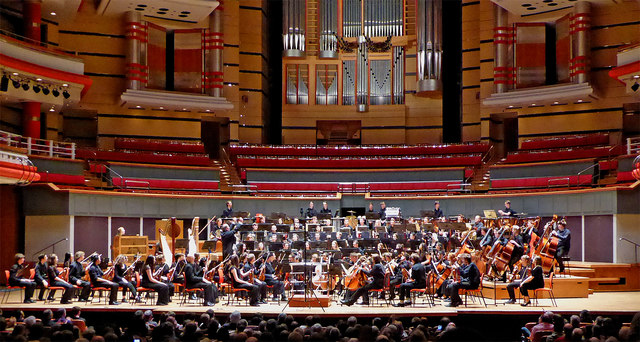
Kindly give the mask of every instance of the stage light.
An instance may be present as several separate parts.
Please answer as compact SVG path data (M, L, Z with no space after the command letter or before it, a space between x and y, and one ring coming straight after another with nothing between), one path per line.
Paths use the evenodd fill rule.
M60 94L59 90L58 89L54 89L52 90L52 94L54 97L58 97Z
M631 88L634 92L638 90L640 88L640 84L637 82L635 82L631 87Z
M28 83L24 83L23 85L22 83L22 89L26 91L28 91L30 87Z
M42 91L44 95L48 95L50 92L49 88L44 87L42 90Z
M35 84L32 88L34 92L35 93L39 93L41 89L40 86L36 85Z
M69 92L65 90L63 92L63 97L66 99L68 99L70 96Z
M19 81L15 80L12 80L12 85L13 83L14 88L16 88L16 89L20 87L20 85L21 85Z

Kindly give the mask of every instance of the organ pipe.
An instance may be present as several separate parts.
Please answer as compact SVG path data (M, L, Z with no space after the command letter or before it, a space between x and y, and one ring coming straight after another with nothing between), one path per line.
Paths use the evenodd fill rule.
M442 37L442 0L417 0L416 18L417 42L417 92L441 91L442 87L441 77Z
M284 55L286 57L304 57L305 51L306 1L304 0L284 0L283 5L283 33Z
M358 48L356 65L357 71L357 83L356 87L357 95L357 111L362 112L368 111L369 76L368 63L368 50L367 43L364 36L360 36L358 39Z
M319 7L320 9L319 20L321 24L320 29L320 45L319 58L338 58L337 45L337 40L336 36L337 32L337 12L338 0L320 0Z

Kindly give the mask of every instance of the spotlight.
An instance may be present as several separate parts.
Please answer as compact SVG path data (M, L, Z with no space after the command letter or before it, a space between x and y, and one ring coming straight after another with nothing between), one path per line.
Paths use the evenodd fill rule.
M640 84L636 81L631 87L631 88L634 92L638 90L640 88Z
M58 89L54 89L52 90L52 94L54 97L58 97L60 94L59 90Z
M36 85L35 84L32 88L34 92L35 93L39 93L41 89L40 86Z
M22 84L22 86L23 90L28 91L30 87L28 83L26 83Z
M42 90L42 91L44 95L48 95L50 92L49 88L44 87Z
M63 97L66 99L68 99L70 96L69 92L65 90L63 92Z
M12 83L15 89L16 87L16 89L19 88L21 86L20 82L16 80L12 80Z

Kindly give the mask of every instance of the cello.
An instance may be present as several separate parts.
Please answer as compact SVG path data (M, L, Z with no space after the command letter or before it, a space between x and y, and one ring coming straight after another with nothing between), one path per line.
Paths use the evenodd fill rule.
M350 272L348 272L344 279L344 287L352 291L356 291L357 290L366 284L366 280L367 278L361 268L360 263L363 262L365 257L363 256L352 266Z

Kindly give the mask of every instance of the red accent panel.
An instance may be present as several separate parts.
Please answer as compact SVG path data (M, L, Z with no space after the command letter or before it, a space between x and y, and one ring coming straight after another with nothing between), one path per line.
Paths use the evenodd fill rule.
M609 73L609 76L616 79L624 75L626 75L640 72L640 61L636 61L631 63L613 68Z
M481 164L481 156L473 156L471 157L440 157L405 159L305 159L283 158L247 158L239 157L237 160L238 167L253 168L324 168L328 169L337 168L386 168L403 167L407 168L416 167L433 167L456 166L472 166Z
M24 35L28 38L35 41L41 41L41 15L42 17L41 2L39 1L26 1L22 0L23 8L23 13Z
M135 187L144 187L144 182L148 182L150 188L159 189L181 189L215 191L219 190L218 181L203 181L181 180L159 179L131 178L124 178L122 179L117 177L112 179L113 184L117 186L123 186L125 185ZM128 180L137 182L139 183L127 182Z
M152 153L134 153L110 151L95 151L78 149L77 152L77 157L86 159L91 158L97 160L116 161L140 163L157 164L182 165L203 166L211 166L211 163L208 157L204 156L167 155L156 154Z
M462 145L444 145L422 146L392 147L383 146L361 147L352 147L348 148L342 147L320 146L291 146L273 147L257 145L234 145L230 147L231 156L242 155L283 156L343 156L348 157L377 156L396 156L419 155L440 155L463 154L486 153L489 148L489 144L464 144Z
M201 144L190 144L171 141L152 141L144 139L127 139L117 138L114 143L114 147L117 149L138 150L161 152L171 152L194 153L205 153L204 146Z
M526 140L522 142L520 150L548 149L580 146L599 145L607 145L609 142L609 134L592 134L594 135L578 136L570 136L559 138L546 138Z
M505 163L522 163L531 162L552 161L561 160L580 159L604 157L615 156L622 154L624 151L624 147L619 145L609 151L609 147L584 148L572 150L561 150L559 151L555 150L540 152L531 152L527 151L510 154L506 157Z
M39 139L40 137L40 119L41 115L40 113L41 103L37 102L22 102L23 111L22 118L23 136Z
M636 181L636 180L633 175L632 171L618 171L617 176L617 182L631 182Z
M559 186L568 184L571 186L590 185L592 181L592 175L579 175L581 176L573 175L575 176L561 177L546 177L528 178L506 179L491 180L491 189L506 188L545 188L549 186L549 182L551 179L551 186ZM568 178L568 181L565 179Z
M40 178L39 182L60 184L75 185L85 185L85 180L84 176L80 175L75 175L59 174L53 173L39 172Z

